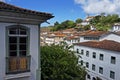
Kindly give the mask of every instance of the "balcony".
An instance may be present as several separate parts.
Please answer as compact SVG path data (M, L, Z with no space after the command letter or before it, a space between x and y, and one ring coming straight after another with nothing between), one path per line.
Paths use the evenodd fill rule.
M25 72L29 72L30 70L30 63L31 57L29 56L25 56L23 57L7 57L6 60L6 74L15 74Z

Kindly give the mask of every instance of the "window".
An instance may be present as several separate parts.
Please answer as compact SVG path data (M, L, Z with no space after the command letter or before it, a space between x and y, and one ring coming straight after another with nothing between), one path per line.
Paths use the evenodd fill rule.
M96 58L96 54L97 53L93 52L93 58Z
M111 63L114 64L116 63L116 57L111 56Z
M86 51L86 56L89 57L89 51Z
M97 77L97 80L103 80L99 77Z
M93 76L92 80L96 80L95 76L94 78Z
M82 54L84 54L84 50L82 48L81 53Z
M102 54L100 54L99 60L102 60L103 62L104 55Z
M99 67L99 73L103 74L103 68L101 67Z
M110 71L110 78L115 79L115 72L114 71Z
M7 50L7 55L8 53L6 60L7 69L6 67L6 73L17 73L21 72L30 71L30 56L28 56L28 48L29 48L28 46L29 42L28 44L29 33L28 35L29 31L26 27L25 27L18 25L14 25L16 26L12 26L8 27L7 32L8 32L7 35L7 47L8 45Z
M90 79L91 79L90 75L88 74L87 73L87 78Z
M79 53L79 49L77 49L77 53Z
M80 61L81 65L83 65L83 60Z
M88 36L84 37L84 40L99 40L99 37L95 37Z
M95 71L95 66L96 65L92 64L92 70Z
M19 27L14 27L16 28L9 28L8 39L9 44L8 42L8 47L9 51L8 49L9 53L8 51L10 57L11 56L26 56L27 55L28 43L28 37L27 30L23 28Z
M86 62L86 67L89 68L89 64L90 63Z

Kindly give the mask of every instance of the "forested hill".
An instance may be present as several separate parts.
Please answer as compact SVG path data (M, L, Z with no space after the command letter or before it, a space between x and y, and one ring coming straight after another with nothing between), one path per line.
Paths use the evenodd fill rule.
M103 14L95 16L89 21L90 24L83 27L82 25L78 26L76 25L81 23L85 20L83 20L79 18L75 20L77 21L67 20L60 23L56 21L54 24L54 26L51 26L51 30L54 31L62 30L70 28L83 28L85 30L90 28L90 25L95 26L97 30L104 30L102 31L107 30L115 23L116 23L120 22L120 19L118 15L116 14L108 15Z

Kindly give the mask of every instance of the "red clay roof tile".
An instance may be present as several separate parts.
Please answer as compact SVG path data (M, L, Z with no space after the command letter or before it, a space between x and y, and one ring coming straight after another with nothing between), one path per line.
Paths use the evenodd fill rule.
M117 42L110 40L104 40L102 41L91 41L78 43L74 44L75 45L83 46L96 48L103 49L107 50L116 51L120 52L120 43L118 42Z
M8 11L21 13L32 14L37 15L41 15L52 18L53 17L55 17L51 15L53 14L48 13L35 11L22 8L9 4L5 3L0 1L0 10L2 11L3 10Z

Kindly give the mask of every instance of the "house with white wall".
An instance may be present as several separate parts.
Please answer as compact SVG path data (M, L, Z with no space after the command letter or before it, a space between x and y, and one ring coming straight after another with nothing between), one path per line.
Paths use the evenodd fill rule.
M46 44L50 45L55 43L55 36L46 36L45 40L45 44Z
M8 4L3 2L0 2L0 65L0 80L40 80L40 24L47 21L49 19L53 17L55 17L48 13L42 12L34 11L22 8L17 7L13 5Z
M81 22L81 25L84 26L89 25L91 20L95 17L93 16L87 16L86 19Z
M107 40L111 40L115 41L120 42L120 35L114 32L102 31L93 31L89 30L91 31L86 31L81 34L80 38L80 42L94 41L101 41L107 39Z
M110 31L115 32L116 32L120 31L120 23L116 23L111 27Z
M86 80L120 80L120 66L119 68L120 64L120 43L115 41L109 40L104 40L102 41L91 41L78 43L74 44L74 51L76 51L78 56L80 56L78 62L80 63L77 63L83 66L86 67L87 73Z
M70 36L66 37L64 41L69 45L73 45L75 43L79 43L80 39L79 41L79 36Z

